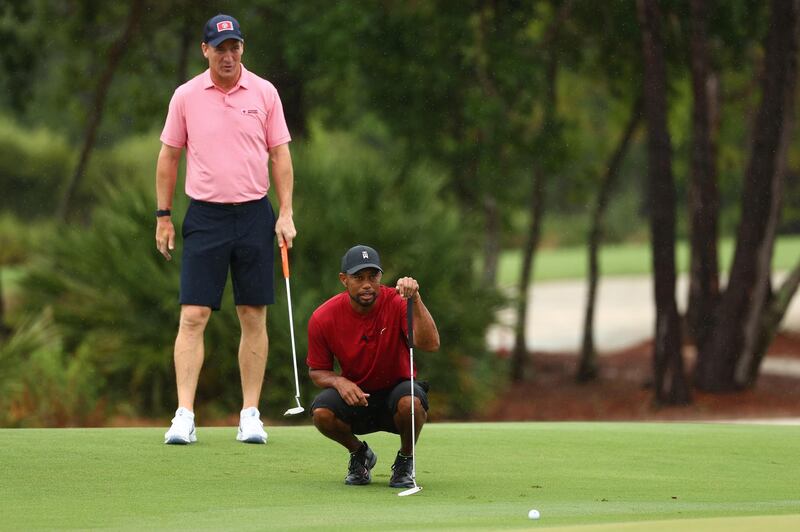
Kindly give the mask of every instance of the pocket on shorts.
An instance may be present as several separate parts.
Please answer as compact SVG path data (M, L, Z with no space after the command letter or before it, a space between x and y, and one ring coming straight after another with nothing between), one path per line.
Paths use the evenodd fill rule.
M191 230L194 224L192 222L192 218L191 214L193 210L193 204L190 200L190 202L184 217L181 228L181 236L185 239L187 235Z
M272 207L271 203L268 198L265 201L265 208L267 212L267 226L271 235L275 236L276 217L274 209Z

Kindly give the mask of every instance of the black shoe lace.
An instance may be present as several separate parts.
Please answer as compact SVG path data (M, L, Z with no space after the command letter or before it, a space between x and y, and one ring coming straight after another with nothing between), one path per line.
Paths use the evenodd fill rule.
M366 463L366 458L363 453L356 451L358 452L351 453L351 456L348 469L350 474L362 474L366 468L365 461Z
M396 475L410 475L412 466L412 458L408 457L398 456L392 466L392 470L394 471Z

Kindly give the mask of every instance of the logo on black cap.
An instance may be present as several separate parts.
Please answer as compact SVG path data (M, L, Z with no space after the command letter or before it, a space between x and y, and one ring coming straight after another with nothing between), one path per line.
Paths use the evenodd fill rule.
M356 245L348 250L342 258L341 267L341 272L351 275L365 268L374 268L382 272L381 264L379 255L376 250L368 246L362 245Z

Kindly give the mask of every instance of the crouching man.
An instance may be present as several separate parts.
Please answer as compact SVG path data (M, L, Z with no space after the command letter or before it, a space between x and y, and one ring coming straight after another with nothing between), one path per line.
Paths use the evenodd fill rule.
M314 424L321 433L345 447L351 453L345 484L363 485L371 483L371 471L377 461L377 455L357 435L383 431L400 434L400 448L392 466L391 487L400 488L412 487L412 438L416 441L427 418L428 407L427 385L414 380L415 426L412 431L409 347L408 343L407 304L413 305L413 336L416 350L433 351L439 350L439 335L434 320L420 297L418 281L410 277L399 278L394 288L383 286L381 282L383 271L378 253L370 246L356 245L343 255L339 277L345 291L329 299L314 311L308 325L308 363L311 380L323 390L313 401L311 408ZM341 374L334 372L334 359L339 363Z

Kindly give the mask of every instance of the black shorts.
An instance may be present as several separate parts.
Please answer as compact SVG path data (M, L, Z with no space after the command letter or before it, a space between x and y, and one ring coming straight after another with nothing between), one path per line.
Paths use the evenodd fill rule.
M399 432L394 423L393 417L396 412L398 402L402 397L411 395L410 380L400 382L392 388L376 392L369 392L368 406L349 406L341 397L335 388L326 388L315 398L311 406L311 414L317 408L326 408L332 411L336 417L351 426L352 433L359 435L382 431L398 434ZM429 388L427 382L415 381L415 397L419 398L425 411L429 411L427 392Z
M180 304L185 305L197 305L219 310L230 266L235 305L263 306L274 303L273 266L274 259L275 217L269 200L265 197L259 200L238 204L220 204L191 200L182 225L183 246L180 291Z

